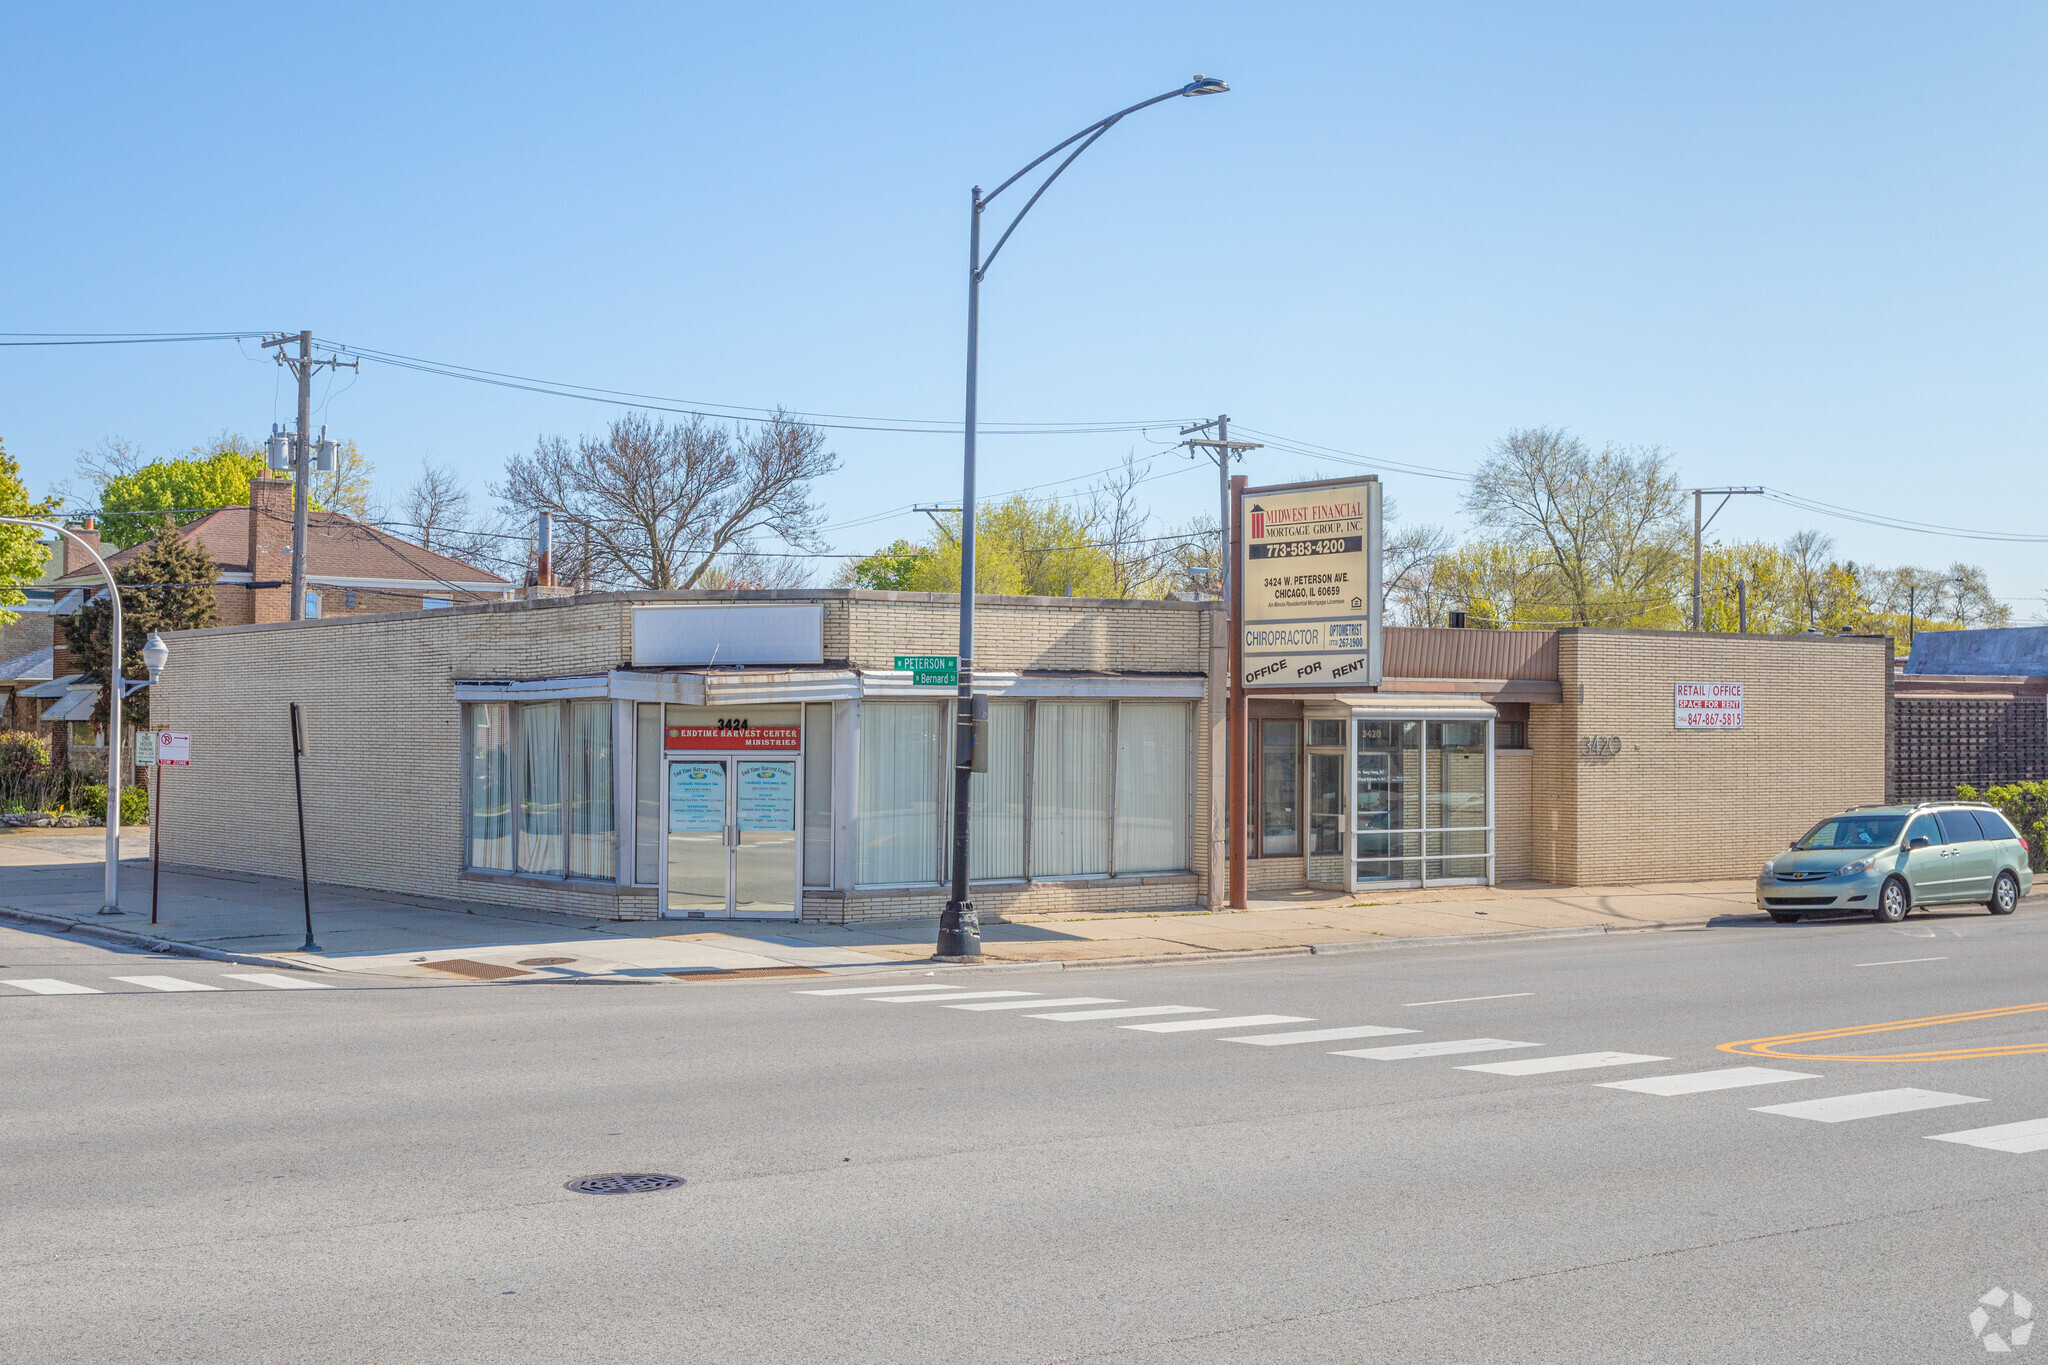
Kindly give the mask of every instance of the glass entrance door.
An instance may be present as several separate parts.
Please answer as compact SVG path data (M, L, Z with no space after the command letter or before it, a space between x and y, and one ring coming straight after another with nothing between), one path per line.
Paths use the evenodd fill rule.
M696 758L668 761L665 844L659 912L663 918L799 919L796 809L797 763L792 760Z
M1492 722L1359 719L1353 721L1352 811L1353 889L1369 883L1423 885L1489 882L1493 875Z

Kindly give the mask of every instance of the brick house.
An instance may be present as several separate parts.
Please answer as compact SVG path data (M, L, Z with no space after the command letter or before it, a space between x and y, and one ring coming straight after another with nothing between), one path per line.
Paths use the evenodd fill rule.
M494 573L424 548L334 511L309 511L307 534L307 617L374 614L425 609L501 599L511 594L514 585ZM284 480L252 478L248 505L217 509L179 528L179 535L204 547L219 568L216 596L222 626L289 621L293 523L292 484ZM98 587L98 574L90 561L67 544L70 560L56 582L60 589ZM152 540L107 556L109 566L116 569L141 554ZM96 541L97 533L89 525L78 532Z

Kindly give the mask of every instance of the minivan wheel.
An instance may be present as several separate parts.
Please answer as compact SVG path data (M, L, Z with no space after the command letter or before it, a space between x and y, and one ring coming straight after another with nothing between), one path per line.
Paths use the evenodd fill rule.
M1904 883L1896 877L1885 882L1872 915L1873 919L1886 923L1899 923L1905 918L1910 907L1910 899Z
M1991 898L1987 903L1987 907L1993 915L2008 915L2015 912L2019 896L2019 889L2016 877L2010 871L2000 873L1995 883Z

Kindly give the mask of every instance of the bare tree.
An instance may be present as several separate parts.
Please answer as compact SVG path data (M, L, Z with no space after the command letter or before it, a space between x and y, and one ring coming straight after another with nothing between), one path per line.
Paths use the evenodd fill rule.
M1537 552L1554 574L1574 620L1597 625L1634 619L1656 604L1669 605L1684 557L1685 536L1680 521L1682 490L1668 456L1659 448L1604 448L1595 456L1575 436L1545 427L1509 432L1482 465L1466 498L1466 509L1480 527L1497 532L1508 544Z
M472 505L471 493L452 470L428 458L422 462L421 474L402 495L399 511L414 539L425 548L439 551L450 536L464 533L469 527Z
M820 432L779 412L765 423L736 430L698 418L672 425L640 413L627 413L599 437L543 437L531 455L514 457L493 494L513 514L555 513L557 573L598 583L662 589L694 587L721 556L764 535L798 550L817 549L823 513L811 500L811 482L838 467Z
M1084 521L1089 542L1109 557L1112 596L1123 598L1147 596L1166 591L1183 554L1186 531L1153 534L1154 523L1150 511L1143 506L1135 490L1149 478L1150 462L1141 464L1128 452L1118 468L1093 486Z
M1426 596L1433 579L1435 563L1454 547L1454 538L1442 527L1430 524L1414 523L1397 527L1385 536L1382 549L1382 609L1391 602L1418 603ZM1432 624L1423 620L1414 620L1409 624Z
M1817 530L1805 529L1787 538L1781 546L1787 561L1789 585L1806 629L1825 617L1824 600L1828 595L1828 572L1833 563L1835 541Z
M81 450L76 457L77 488L67 479L56 486L52 494L67 504L76 494L96 506L105 487L117 478L133 474L148 462L139 446L120 437L105 437L92 451Z

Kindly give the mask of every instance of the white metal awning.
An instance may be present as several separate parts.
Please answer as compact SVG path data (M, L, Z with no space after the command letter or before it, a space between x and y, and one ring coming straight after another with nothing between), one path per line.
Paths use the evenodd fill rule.
M1375 719L1454 720L1478 721L1497 718L1496 707L1475 695L1436 693L1382 693L1348 695L1340 700L1356 718Z
M64 697L71 687L85 675L79 674L72 674L22 689L20 695L27 697L47 699Z
M44 722L90 720L99 695L98 687L72 690L67 697L53 706L39 718Z

